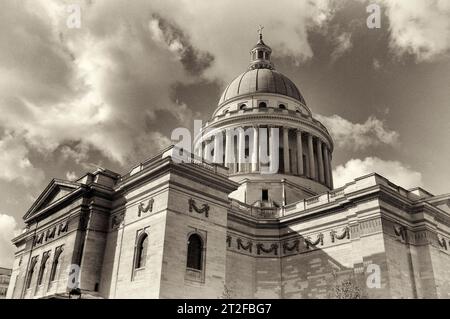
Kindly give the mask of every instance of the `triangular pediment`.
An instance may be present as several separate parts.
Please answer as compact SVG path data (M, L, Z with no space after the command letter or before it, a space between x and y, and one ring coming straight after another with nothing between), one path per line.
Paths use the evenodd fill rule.
M74 191L80 188L80 184L75 182L53 179L49 184L39 196L28 211L23 218L24 220L28 220L34 215L38 213L46 208L51 206L55 203L61 201Z

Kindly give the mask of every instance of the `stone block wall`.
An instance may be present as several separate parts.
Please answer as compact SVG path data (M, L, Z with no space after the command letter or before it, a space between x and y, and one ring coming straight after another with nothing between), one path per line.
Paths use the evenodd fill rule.
M225 204L226 194L214 190L200 184L194 184L195 191L173 188L170 191L165 235L160 297L165 298L220 298L224 292L225 286L226 251L226 236L227 208ZM188 239L191 233L197 233L202 237L204 245L203 269L198 278L194 280L186 273ZM194 207L190 207L189 200L193 200ZM204 210L205 204L208 208L207 216ZM183 182L183 179L178 177L177 182Z

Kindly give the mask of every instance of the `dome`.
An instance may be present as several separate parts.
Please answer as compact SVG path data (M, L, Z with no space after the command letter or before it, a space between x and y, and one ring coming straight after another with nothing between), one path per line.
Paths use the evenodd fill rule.
M220 105L227 101L239 96L254 93L270 93L284 95L295 99L299 101L303 104L306 104L304 99L296 85L287 77L274 69L264 68L256 68L254 69L250 69L235 78L225 89L220 99L219 104Z
M239 96L255 93L269 93L278 94L290 97L297 100L306 106L305 100L296 86L291 80L284 75L276 71L271 60L272 49L263 42L262 35L262 27L259 30L259 40L250 52L250 64L247 70L232 81L225 89L219 101L219 106L227 101Z

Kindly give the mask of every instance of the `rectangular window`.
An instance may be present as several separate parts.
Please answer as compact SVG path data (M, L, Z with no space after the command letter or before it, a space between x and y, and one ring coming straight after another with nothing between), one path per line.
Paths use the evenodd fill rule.
M263 189L262 192L262 201L268 201L269 197L268 195L268 191L267 189Z

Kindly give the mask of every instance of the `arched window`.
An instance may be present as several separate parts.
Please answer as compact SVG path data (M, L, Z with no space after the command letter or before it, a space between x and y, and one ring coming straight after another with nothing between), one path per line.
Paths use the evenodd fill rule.
M45 252L42 258L41 265L39 270L37 283L39 287L42 284L43 278L45 271L46 267L46 263L50 255L50 252Z
M286 106L284 104L280 104L279 107L281 109L286 109Z
M31 287L32 278L34 273L35 266L37 262L37 256L36 256L32 258L30 264L27 276L26 287L27 289Z
M264 102L260 102L259 104L259 108L267 108L267 104Z
M135 269L138 269L144 267L146 259L148 242L148 235L144 233L139 239L136 248L136 256Z
M202 259L203 245L203 241L199 235L197 234L191 234L188 240L187 264L187 268L192 269L198 270L202 270Z
M244 110L246 108L246 104L244 103L240 105L239 108L240 110Z
M56 273L59 262L60 256L63 250L62 247L58 247L55 251L55 255L53 260L51 269L50 274L50 282L52 282L54 281L56 277Z

